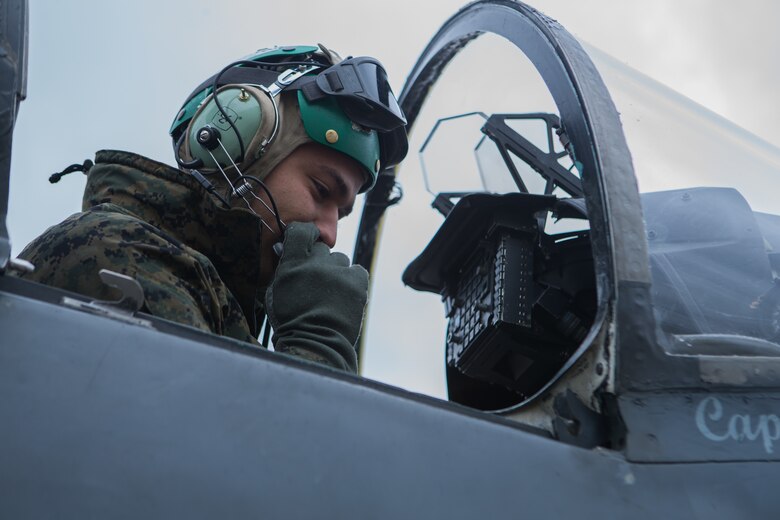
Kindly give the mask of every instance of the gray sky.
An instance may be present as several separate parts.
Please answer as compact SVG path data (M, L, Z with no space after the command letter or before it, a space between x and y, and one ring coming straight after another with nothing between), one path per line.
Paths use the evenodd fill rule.
M79 173L66 177L57 185L47 184L49 174L81 161L103 148L128 149L170 163L171 153L167 130L181 103L195 85L227 63L264 45L323 42L343 54L378 56L386 66L397 94L419 53L436 30L463 2L447 0L376 2L365 0L335 0L309 3L275 2L137 0L133 2L32 0L30 7L29 97L22 105L15 133L9 223L14 254L48 226L79 210L83 178ZM564 24L573 34L776 145L780 145L778 89L780 70L777 66L780 34L774 25L780 17L780 3L764 0L746 0L739 5L727 0L621 0L539 0L531 5ZM393 341L382 347L388 355L376 356L369 375L435 393L428 385L411 383L392 374L408 373L415 364L413 357L392 368ZM354 226L358 218L342 227L340 248L351 252ZM395 341L414 341L416 332L410 330Z

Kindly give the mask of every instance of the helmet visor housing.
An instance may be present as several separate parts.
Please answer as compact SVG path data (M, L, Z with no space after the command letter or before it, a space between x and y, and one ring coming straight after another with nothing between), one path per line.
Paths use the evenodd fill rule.
M335 97L347 116L359 125L382 132L389 132L406 125L406 119L390 87L385 70L376 59L368 57L350 58L328 68L316 77L317 87L327 95Z

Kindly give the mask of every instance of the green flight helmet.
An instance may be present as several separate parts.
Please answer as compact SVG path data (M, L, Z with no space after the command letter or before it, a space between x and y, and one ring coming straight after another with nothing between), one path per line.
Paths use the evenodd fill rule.
M254 174L263 178L282 160L304 142L313 141L351 157L365 169L366 180L360 192L368 190L375 184L383 159L387 161L388 136L352 121L334 95L324 95L311 100L299 89L287 89L289 82L279 89L283 76L303 62L318 66L306 75L313 78L341 61L338 55L321 46L293 46L262 50L224 69L201 84L187 99L177 115L170 130L178 163L185 169L202 168L204 174L230 169L237 165L241 172L253 166ZM218 80L217 91L218 107L213 92L215 79ZM201 140L208 133L212 139Z

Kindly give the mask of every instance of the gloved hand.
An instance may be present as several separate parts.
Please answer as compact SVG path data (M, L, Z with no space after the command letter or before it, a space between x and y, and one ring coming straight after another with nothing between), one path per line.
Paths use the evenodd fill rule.
M313 223L291 223L285 231L282 255L271 284L266 292L266 311L274 331L273 340L275 350L352 372L357 373L357 358L355 347L360 331L367 298L368 272L360 266L350 264L349 258L340 253L332 253L324 243L318 241L319 231Z

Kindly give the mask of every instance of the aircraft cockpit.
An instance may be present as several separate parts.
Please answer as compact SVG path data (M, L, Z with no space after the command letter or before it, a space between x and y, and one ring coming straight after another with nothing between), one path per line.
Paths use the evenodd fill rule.
M403 273L402 282L413 289L441 294L447 321L445 356L449 399L477 408L493 410L510 407L538 391L559 370L585 338L596 314L596 295L586 209L576 160L566 148L568 140L557 116L549 113L497 114L472 113L438 120L420 148L421 167L427 191L434 196L431 206L447 218L420 255L412 261ZM436 179L437 168L446 169L445 163L457 160L460 165L469 164L454 151L446 154L447 144L438 142L447 125L460 124L462 132L480 136L471 149L482 191L466 192L437 191L446 187L448 179Z
M530 59L508 37L486 32L458 50L434 81L428 77L430 91L413 117L410 150L419 152L417 162L411 155L394 177L395 193L403 193L402 199L386 209L372 258L374 279L361 356L364 375L481 410L509 415L533 402L564 376L603 330L606 291L599 284L594 258L588 191L582 176L587 173L588 152L576 149L569 133L575 128L563 118L554 96ZM360 244L372 243L362 225L354 259L361 261ZM503 66L482 69L484 55ZM363 217L365 221L377 202L369 197ZM607 364L602 362L598 379L605 380ZM406 88L414 93L414 72ZM549 426L549 420L543 419L534 425ZM393 362L385 352L393 352Z
M410 159L385 180L387 198L378 190L369 195L355 253L356 260L373 268L375 278L361 355L366 376L537 426L573 443L619 447L632 444L625 432L652 428L631 423L633 401L619 395L684 387L694 391L761 383L780 353L780 210L770 186L780 167L779 150L585 43L586 55L539 44L544 35L508 30L486 14L479 32L465 31L466 22L453 18L430 43L411 74L400 100L411 123L410 149L418 151L418 163ZM728 362L743 362L735 375ZM573 420L581 433L568 435Z

